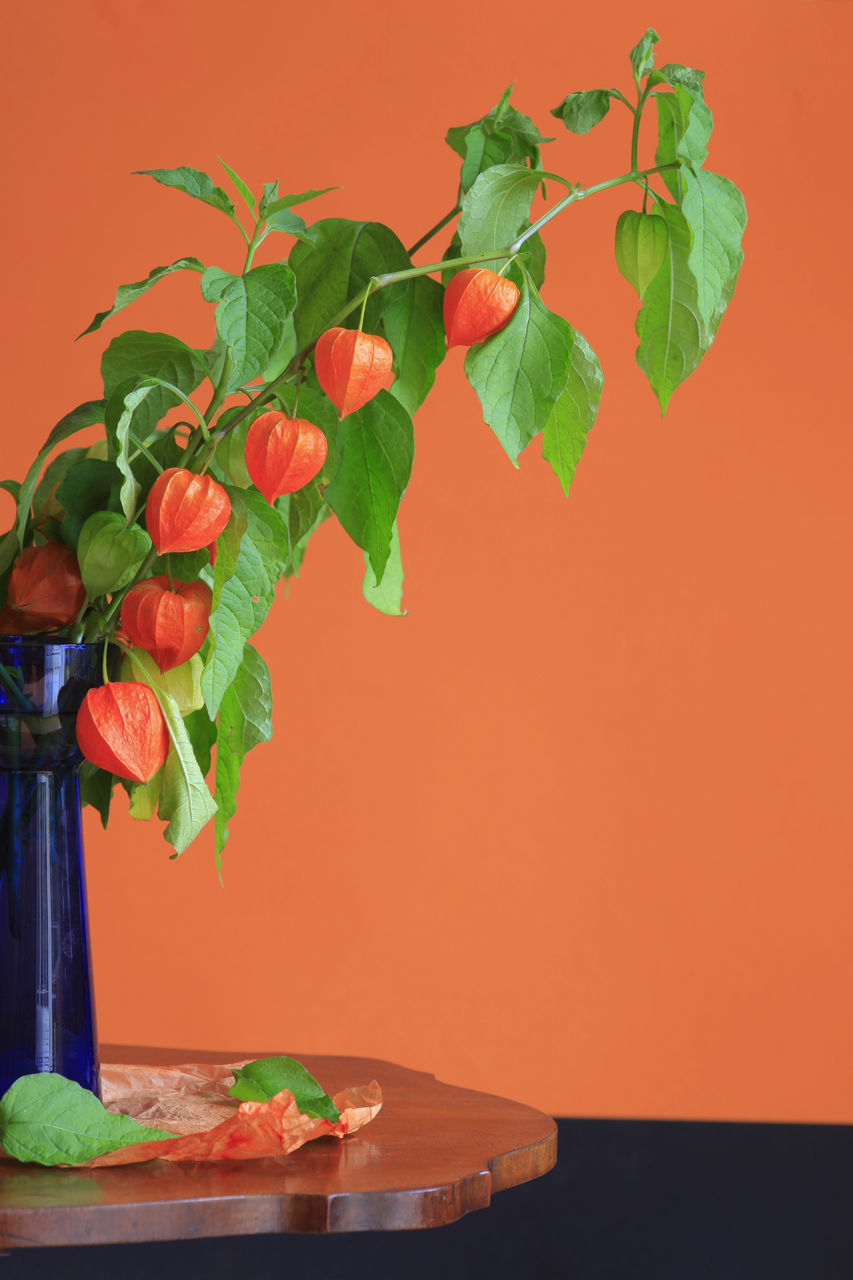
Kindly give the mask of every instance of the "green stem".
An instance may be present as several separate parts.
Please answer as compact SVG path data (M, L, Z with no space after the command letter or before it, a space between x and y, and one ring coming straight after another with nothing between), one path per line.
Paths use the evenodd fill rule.
M638 101L636 109L634 109L634 120L632 132L631 147L631 166L632 170L636 170L638 166L638 150L639 134L641 119L643 108L649 92L649 86L643 91L639 91L639 82L638 84Z
M457 201L456 205L428 231L416 241L414 245L406 251L411 259L411 257L461 212L461 202Z
M505 250L493 252L491 258L508 256L519 251L523 243L571 204L579 201L587 197L629 182L635 182L667 169L678 167L678 162L671 162L666 164L642 170L633 169L627 173L587 188L576 187L527 229Z
M142 441L141 441L130 430L128 433L130 439L137 447L137 453L142 453L156 469L158 473L162 473L164 469L158 461ZM138 456L134 453L133 457ZM131 457L130 461L134 460Z

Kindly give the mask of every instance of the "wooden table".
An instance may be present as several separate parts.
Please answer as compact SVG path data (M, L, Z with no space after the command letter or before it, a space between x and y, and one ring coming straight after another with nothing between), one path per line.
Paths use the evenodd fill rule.
M523 1183L552 1169L556 1159L556 1124L549 1116L519 1103L441 1083L431 1075L375 1059L295 1054L330 1092L378 1079L385 1101L378 1118L350 1138L321 1138L284 1157L196 1164L154 1160L143 1164L88 1170L57 1169L0 1161L0 1250L31 1246L135 1242L277 1232L331 1232L411 1229L444 1225L489 1204L492 1193ZM263 1054L103 1046L103 1061L148 1063L233 1062Z

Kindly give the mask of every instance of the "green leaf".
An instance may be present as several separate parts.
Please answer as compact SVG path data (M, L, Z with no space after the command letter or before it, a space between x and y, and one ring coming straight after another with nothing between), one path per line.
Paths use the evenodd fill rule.
M202 279L202 294L207 301L218 303L215 314L217 332L226 345L231 356L232 366L227 388L229 392L254 379L263 371L280 345L284 336L286 319L293 311L296 301L293 272L285 263L273 263L252 269L241 276L232 275L217 268L208 268Z
M145 378L137 382L132 378L120 384L108 401L105 416L105 426L110 454L114 456L115 465L123 477L118 498L122 509L129 522L134 517L141 490L141 486L134 473L130 460L132 446L131 431L137 413L149 397L160 391L159 380L155 378Z
M33 496L45 461L54 448L72 435L86 428L104 422L104 401L90 401L79 406L64 417L54 426L26 475L19 494L15 536L16 543L4 541L0 562L0 573L5 571L24 544Z
M428 276L423 276L388 287L381 325L394 354L395 377L389 391L410 414L414 413L426 397L434 382L437 368L446 354L443 314L443 287Z
M648 85L667 84L674 92L655 94L658 114L658 141L655 158L657 166L684 160L695 168L701 167L707 155L708 144L713 127L713 117L704 99L702 90L703 72L676 64L668 64L650 75ZM680 170L670 169L661 174L673 198L680 202L684 189Z
M733 295L743 257L741 242L747 219L743 196L736 186L725 177L699 169L692 171L686 167L682 170L685 189L682 204L682 212L691 229L693 240L687 262L698 284L698 307L706 332L706 345L710 345L725 310Z
M618 270L642 298L646 289L660 269L665 259L668 240L667 224L662 217L626 209L617 220L615 236L615 253Z
M221 854L228 836L227 824L236 811L236 794L239 786L241 765L246 754L258 744L269 740L272 735L272 697L269 672L265 661L253 647L247 644L243 651L243 660L221 701L217 742L215 788L217 811L215 822L215 847L217 870L221 870Z
M204 264L194 257L184 257L170 264L154 268L144 280L121 285L117 289L115 300L111 308L105 311L97 313L87 328L77 336L82 337L100 328L105 321L131 303L168 275L180 270L192 270L201 273L205 270Z
M465 360L465 372L480 400L486 421L515 465L519 454L543 428L569 377L572 346L572 331L568 323L545 307L531 281L526 276L518 306L506 326L487 341L470 349Z
M133 171L138 175L149 176L162 185L176 189L206 204L223 212L232 220L236 220L235 208L227 193L221 188L215 186L207 174L188 166L182 166L175 169L158 169L146 171Z
M147 783L135 782L130 785L129 810L129 815L136 820L149 821L156 814L162 791L164 770L162 766Z
M72 547L77 548L80 535L85 523L95 514L103 510L109 503L115 486L119 483L120 477L117 467L112 462L84 457L69 468L57 491L57 501L66 509L62 522L62 536ZM120 516L115 516L121 526L125 523Z
M216 722L211 720L206 709L202 708L184 716L184 726L188 736L201 773L206 777L210 770L212 757L212 750L217 738L217 727Z
M276 231L285 234L289 234L301 240L308 241L305 220L288 209L283 209L268 218L266 228L259 242L260 244L269 232Z
M463 160L460 181L463 192L468 192L483 171L495 165L529 161L531 168L540 168L540 145L553 140L541 135L531 120L509 104L512 86L508 86L495 107L478 121L449 129L445 140Z
M140 331L128 331L114 338L102 355L101 368L105 397L108 401L123 383L155 377L171 384L188 396L208 374L202 353L194 350L169 334ZM181 403L181 397L166 386L153 387L135 413L134 433L143 440L171 407Z
M586 134L607 115L610 105L610 92L606 88L570 93L559 106L552 109L551 114L562 120L568 130L578 135Z
M0 1099L0 1142L7 1156L22 1161L45 1165L78 1164L126 1146L151 1141L172 1139L178 1135L161 1130L145 1127L132 1118L107 1111L96 1096L79 1085L55 1073L45 1072L19 1077Z
M58 487L73 464L87 456L87 450L82 447L73 447L63 451L46 466L35 490L32 501L33 512L37 513L50 496L51 490Z
M654 55L653 46L660 40L657 33L653 28L649 28L630 52L630 61L635 78L638 82L651 71L654 65Z
M20 494L21 486L20 482L13 480L0 481L0 488L9 493L17 504L18 499Z
M381 392L358 411L347 416L341 423L338 442L340 454L337 470L325 493L325 498L349 536L367 553L377 581L381 582L391 551L393 528L401 498L409 481L414 455L414 437L411 419L401 405L386 391Z
M219 709L223 696L235 677L241 665L245 643L262 623L274 599L276 585L285 568L289 549L287 527L281 515L253 490L243 491L227 487L233 510L244 509L247 523L236 554L226 542L219 547L214 575L214 605L209 619L214 645L202 677L202 688L208 713L212 719ZM227 564L220 570L220 556L227 557Z
M120 514L109 511L97 510L84 521L77 540L77 557L84 586L91 598L120 590L132 581L152 547L151 537L138 525L127 525Z
M301 1113L314 1117L321 1116L335 1123L339 1118L339 1113L330 1096L325 1094L318 1082L298 1061L288 1057L281 1056L260 1059L234 1070L235 1083L229 1090L229 1095L243 1101L269 1101L284 1089L290 1090Z
M646 374L664 412L673 390L695 370L706 347L699 308L697 283L688 263L693 239L687 220L676 206L662 203L658 206L667 223L669 235L667 253L661 268L646 290L636 324L636 331L640 340L636 355L638 364Z
M528 224L531 201L541 179L541 175L521 165L508 164L495 166L482 173L466 197L458 227L463 256L475 255L505 248L515 239L523 226Z
M201 709L204 704L201 689L201 679L203 664L201 656L197 653L177 666L161 672L154 658L146 651L138 647L133 651L133 659L127 653L122 660L119 679L127 681L139 680L139 665L145 669L145 680L156 692L168 694L176 703L182 718L186 718L191 712Z
M94 808L99 814L103 828L107 829L109 813L115 777L110 772L104 771L85 759L79 767L79 785L81 806L89 805Z
M397 525L395 521L392 531L390 554L381 581L377 582L376 576L371 566L369 558L365 552L365 573L363 581L363 594L368 603L380 612L389 616L405 616L407 611L402 608L403 571Z
M295 205L306 202L340 188L334 187L329 187L322 189L310 189L302 192L281 197L276 196L268 202L262 200L258 218L268 218Z
M229 165L220 157L218 157L220 163L230 178L236 189L252 215L254 215L255 209L255 199L249 187Z
M573 335L570 372L565 387L553 407L544 427L543 438L543 456L550 464L561 484L566 497L578 462L585 446L587 434L595 422L603 384L603 375L597 357L583 336L575 331Z

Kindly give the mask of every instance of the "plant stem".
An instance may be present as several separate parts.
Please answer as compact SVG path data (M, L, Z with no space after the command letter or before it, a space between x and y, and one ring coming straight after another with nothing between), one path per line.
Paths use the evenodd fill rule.
M642 113L645 102L649 92L649 86L643 91L639 91L639 82L638 84L638 101L636 109L635 109L631 143L631 166L632 170L636 170L638 166L638 152L639 132Z
M450 222L461 212L461 202L457 201L456 205L422 236L414 244L407 252L410 258L422 247Z
M645 170L633 169L627 173L587 188L576 187L550 209L528 228L505 250L493 252L491 258L508 256L518 251L527 239L533 235L571 204L590 196L628 182L635 182L666 169L677 167L677 162L671 162L660 166L655 166Z

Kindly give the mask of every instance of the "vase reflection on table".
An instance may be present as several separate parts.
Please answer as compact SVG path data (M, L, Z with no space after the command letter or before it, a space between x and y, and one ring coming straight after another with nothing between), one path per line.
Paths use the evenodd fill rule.
M99 1069L85 890L78 773L82 757L75 738L75 718L86 691L102 683L103 644L75 644L44 638L3 636L0 640L0 1093L21 1075L46 1071L57 1072L98 1094Z

